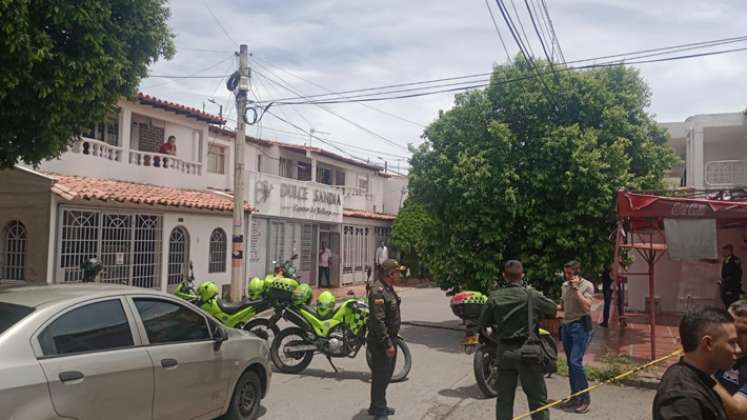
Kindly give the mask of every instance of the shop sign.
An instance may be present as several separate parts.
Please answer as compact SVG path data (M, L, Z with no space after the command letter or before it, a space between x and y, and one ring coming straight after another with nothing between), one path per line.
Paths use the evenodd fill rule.
M341 192L332 187L328 187L320 184L304 182L295 182L288 179L261 174L257 174L257 178L250 189L250 196L251 204L258 208L260 214L266 215L342 223L343 198Z

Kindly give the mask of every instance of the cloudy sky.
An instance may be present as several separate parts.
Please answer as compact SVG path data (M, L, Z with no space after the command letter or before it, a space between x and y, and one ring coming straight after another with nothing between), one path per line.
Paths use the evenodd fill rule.
M231 52L238 49L236 43L247 43L252 56L254 95L264 99L295 96L273 82L283 83L305 95L325 93L320 87L337 91L489 72L494 64L507 60L483 0L399 0L211 0L209 9L203 0L171 0L171 25L176 36L177 55L171 60L153 65L151 75L187 75L218 76L230 73L238 64ZM665 46L747 35L744 1L660 0L546 0L558 38L568 61ZM313 128L341 147L349 153L381 163L380 157L395 165L408 154L403 145L419 142L423 127L434 119L439 109L448 109L453 102L453 93L425 97L372 103L376 110L357 104L338 104L324 106L302 105L273 108L273 112L306 130ZM735 112L747 107L745 68L747 51L730 54L638 66L653 91L651 111L659 121L678 121L697 113ZM218 106L206 101L211 98L224 105L224 114L234 105L221 79L177 79L149 78L140 83L143 92L167 99L218 113ZM303 144L305 135L268 114L259 126L249 128L250 135ZM541 49L522 0L514 0L538 55ZM512 56L519 52L499 17L498 22ZM717 48L747 47L747 42ZM488 1L494 12L499 14L494 1ZM364 131L333 113L369 130Z

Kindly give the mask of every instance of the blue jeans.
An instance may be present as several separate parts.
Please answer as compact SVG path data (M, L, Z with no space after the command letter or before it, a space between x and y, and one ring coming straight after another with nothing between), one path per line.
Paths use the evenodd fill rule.
M590 340L590 333L585 330L583 322L579 320L562 326L562 339L564 350L566 354L569 371L569 379L572 394L589 387L588 382L583 366L583 358ZM589 401L589 394L585 393L576 398Z

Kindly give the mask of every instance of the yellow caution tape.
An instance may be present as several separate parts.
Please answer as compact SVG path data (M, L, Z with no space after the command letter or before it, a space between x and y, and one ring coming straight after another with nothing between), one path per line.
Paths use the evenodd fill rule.
M665 356L647 363L609 379L586 388L571 395L564 399L555 401L547 404L534 410L513 418L512 420L517 420L529 417L533 415L558 405L572 398L591 391L604 385L618 381L632 374L657 364L674 357L681 356L684 350L680 349Z

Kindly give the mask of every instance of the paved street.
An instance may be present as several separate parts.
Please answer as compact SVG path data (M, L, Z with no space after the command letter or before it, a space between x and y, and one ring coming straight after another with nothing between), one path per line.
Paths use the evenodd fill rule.
M437 327L459 327L459 322L448 309L448 300L439 289L406 289L401 294L404 321L431 325L437 328L403 325L402 334L407 340L413 355L413 368L406 382L391 385L388 393L390 405L397 408L397 419L485 419L494 417L495 399L482 399L472 373L472 357L464 354L461 347L462 333ZM274 374L270 394L263 403L261 419L325 419L370 419L366 412L369 401L369 373L363 353L354 360L333 359L341 373L335 374L325 358L317 357L306 371L299 375ZM608 385L592 393L592 411L585 416L552 410L552 419L573 419L577 418L631 420L649 418L654 391ZM550 398L557 398L568 394L567 378L558 377L548 380ZM518 389L515 414L523 413L527 407L523 393Z

